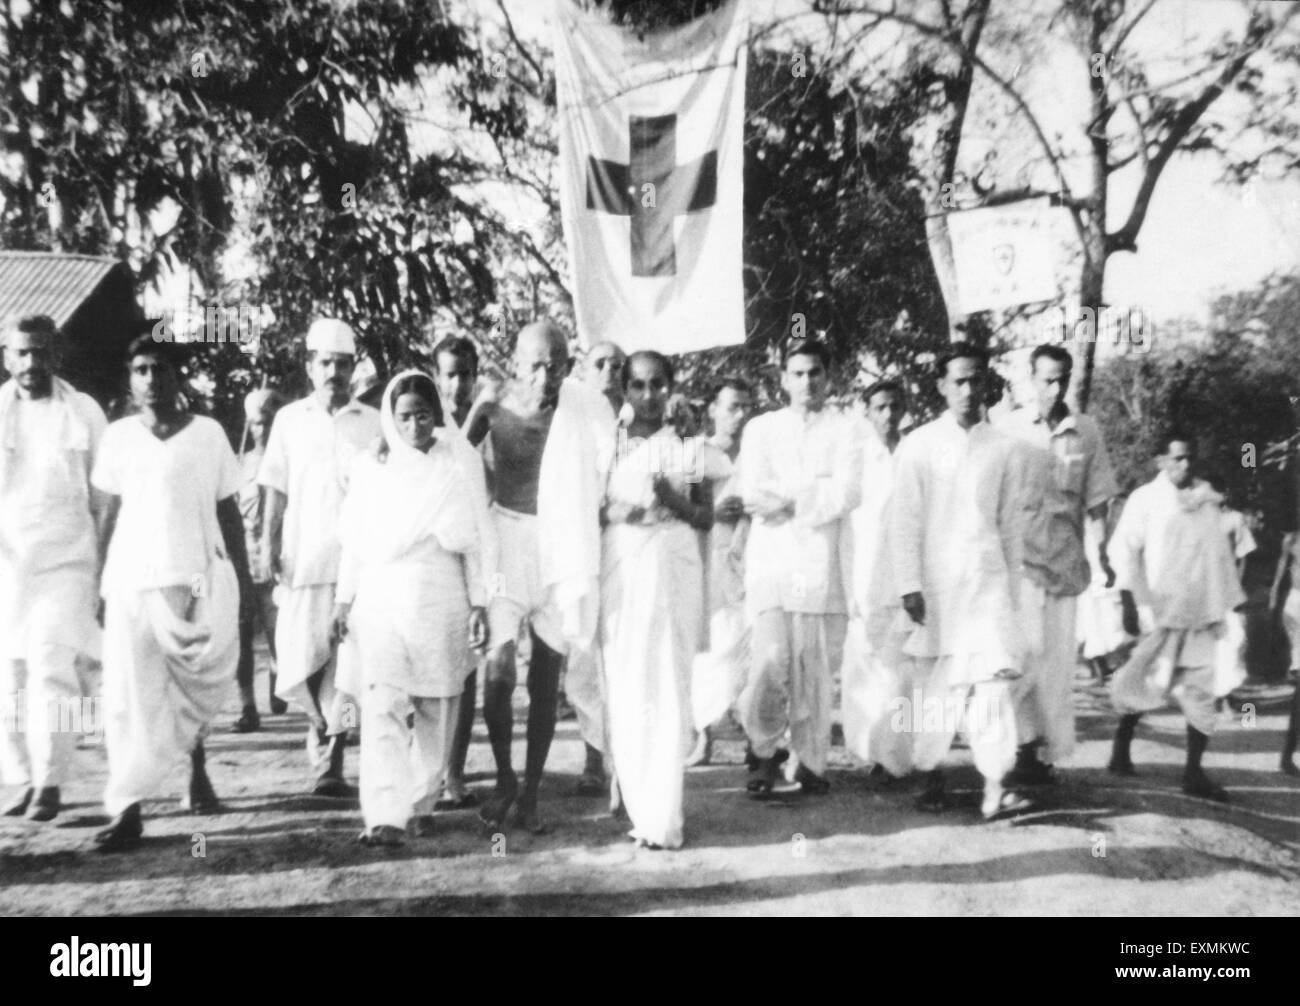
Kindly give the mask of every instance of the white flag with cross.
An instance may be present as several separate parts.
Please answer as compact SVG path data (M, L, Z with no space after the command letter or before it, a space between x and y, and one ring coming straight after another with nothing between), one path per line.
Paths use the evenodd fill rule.
M609 339L628 351L647 349L678 353L743 343L745 335L742 266L743 126L748 21L742 0L735 0L685 25L642 35L611 25L604 15L582 11L570 0L556 0L554 10L562 221L568 249L579 339L585 347Z

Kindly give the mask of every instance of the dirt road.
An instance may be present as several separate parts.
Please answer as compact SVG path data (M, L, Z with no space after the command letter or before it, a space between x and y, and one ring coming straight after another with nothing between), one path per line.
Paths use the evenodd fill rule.
M89 850L94 827L102 824L103 746L95 739L78 750L78 779L64 794L71 806L50 826L0 818L0 914L611 914L1300 915L1300 782L1275 771L1283 716L1263 715L1250 727L1229 719L1207 756L1207 766L1230 790L1235 804L1225 807L1185 797L1177 789L1184 741L1181 720L1172 712L1145 720L1132 751L1142 777L1118 782L1102 772L1113 722L1101 693L1079 683L1081 750L1036 811L1014 821L985 825L978 818L978 781L965 750L953 753L960 806L937 818L914 810L910 789L879 786L834 749L830 796L763 805L746 797L739 741L721 743L716 764L689 771L686 797L687 847L677 853L637 850L597 799L570 796L583 756L573 721L562 722L543 789L543 810L555 827L544 837L511 831L494 839L482 832L473 811L443 814L440 833L388 853L358 846L358 806L308 798L302 716L270 717L257 735L232 735L226 718L210 741L211 775L230 812L205 818L182 814L173 801L147 804L146 844L132 854L105 856ZM472 778L485 787L491 758L480 721L469 760ZM517 717L516 765L523 761L522 718ZM348 751L348 773L355 779L356 748Z

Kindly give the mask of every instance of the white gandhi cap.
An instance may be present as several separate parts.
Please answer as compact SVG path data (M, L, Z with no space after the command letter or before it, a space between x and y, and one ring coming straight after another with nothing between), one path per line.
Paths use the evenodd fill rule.
M356 350L355 336L352 328L345 322L335 319L318 319L311 326L306 337L306 350L315 352L355 356Z

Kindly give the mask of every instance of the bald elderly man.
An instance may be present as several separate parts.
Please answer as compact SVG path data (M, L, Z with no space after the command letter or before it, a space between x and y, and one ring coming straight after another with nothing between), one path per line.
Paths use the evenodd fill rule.
M355 335L346 322L324 318L312 324L306 339L307 367L314 393L279 410L272 429L257 480L266 490L264 552L281 587L275 634L277 665L276 696L302 705L311 719L307 747L320 769L313 791L314 795L343 798L356 794L343 775L346 731L360 722L354 700L335 687L336 655L331 635L333 606L341 553L338 520L348 470L358 453L369 448L380 434L379 411L352 398L350 384L356 357Z
M525 327L518 334L510 378L498 396L488 389L465 422L469 441L482 447L491 482L491 507L499 541L499 560L489 605L490 651L485 665L484 714L497 767L496 790L480 811L482 822L495 831L517 803L514 823L535 833L544 830L537 811L538 789L555 730L559 677L565 654L591 649L594 637L600 562L599 500L603 486L599 469L600 452L613 444L608 407L584 383L567 377L572 367L563 330L547 319ZM517 639L526 624L529 634L527 749L522 793L511 760Z
M97 528L103 521L108 499L91 486L90 476L107 420L96 402L55 375L61 339L57 325L47 316L21 318L3 332L5 365L12 377L0 387L0 647L0 698L5 722L0 754L0 775L21 789L0 813L41 821L52 820L60 810L60 788L67 776L76 744L68 709L80 710L81 685L74 665L78 651L95 648L98 564Z

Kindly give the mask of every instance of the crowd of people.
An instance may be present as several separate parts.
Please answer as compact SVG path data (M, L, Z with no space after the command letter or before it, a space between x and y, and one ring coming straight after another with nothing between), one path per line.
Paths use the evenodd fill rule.
M82 696L78 660L101 647L109 825L94 838L102 851L130 849L142 840L142 804L157 797L177 764L189 761L188 808L210 814L222 807L205 768L204 738L238 683L240 733L259 730L253 640L261 630L273 656L269 712L305 711L312 793L330 799L357 796L345 773L348 735L360 731L361 841L384 848L433 831L438 811L475 807L487 828L546 829L538 798L563 684L587 752L578 792L603 795L645 848L679 848L685 839L684 770L711 760L720 722L733 717L748 738L749 794L759 801L825 794L838 680L845 747L883 777L920 776L919 808L940 813L950 804L943 767L960 732L983 781L982 816L989 821L1025 811L1074 750L1078 601L1094 584L1124 591L1126 621L1141 638L1110 683L1117 723L1109 771L1132 775L1131 745L1142 714L1176 703L1187 721L1185 793L1222 802L1229 794L1202 767L1221 698L1240 682L1240 583L1221 495L1196 473L1194 440L1176 429L1160 434L1157 476L1131 494L1112 533L1107 514L1120 492L1098 425L1065 405L1073 358L1061 345L1040 346L1031 357L1034 400L992 423L988 417L989 359L982 348L955 342L936 364L945 412L903 433L909 403L902 383L882 379L863 393L864 415L827 404L829 354L813 339L789 342L780 361L785 406L753 417L754 390L740 375L719 380L707 405L708 435L680 403L671 359L603 342L575 362L563 330L546 319L519 330L507 381L481 380L474 342L450 336L435 346L433 374L404 370L385 384L374 407L355 397L356 335L342 320L318 319L304 337L311 394L291 404L269 388L249 393L239 457L219 424L184 407L181 345L139 338L126 351L132 412L109 425L98 405L57 375L60 332L40 315L3 329L7 381L0 390L0 684L9 705L0 768L17 791L2 813L46 822L58 815L76 736L52 727L51 709ZM465 785L480 680L496 783L482 796ZM512 763L515 688L523 666L528 702L523 780ZM1281 765L1294 772L1295 710Z

